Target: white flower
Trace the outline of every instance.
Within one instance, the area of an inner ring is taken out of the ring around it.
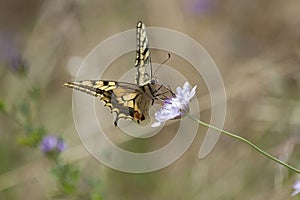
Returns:
[[[189,104],[191,99],[195,94],[196,86],[190,90],[190,84],[186,81],[183,87],[183,88],[178,87],[176,90],[177,93],[175,98],[168,99],[165,101],[163,106],[159,111],[155,113],[155,117],[157,121],[150,126],[154,127],[158,127],[159,126],[166,121],[172,119],[179,117],[183,115],[187,112],[189,111]]]
[[[300,180],[298,180],[294,183],[293,188],[295,190],[291,195],[291,196],[295,196],[296,194],[300,193]]]

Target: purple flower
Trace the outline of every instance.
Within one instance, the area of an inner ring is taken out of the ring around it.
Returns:
[[[212,9],[213,5],[213,2],[210,0],[190,0],[188,1],[187,2],[187,7],[188,11],[196,14],[202,14],[208,12]]]
[[[9,66],[12,71],[21,74],[25,74],[28,70],[28,66],[24,59],[18,46],[16,43],[12,34],[6,31],[1,31],[0,29],[0,64],[4,64]]]
[[[186,81],[183,87],[183,88],[178,87],[176,90],[177,93],[175,98],[168,99],[165,101],[163,106],[159,111],[155,113],[155,117],[157,121],[150,126],[154,127],[158,127],[159,126],[166,121],[172,119],[182,116],[187,112],[189,112],[189,104],[191,99],[195,94],[196,86],[190,90],[190,84]]]
[[[57,143],[57,149],[60,153],[61,152],[64,150],[65,150],[66,146],[65,143],[64,143],[62,138],[58,138]]]
[[[295,196],[296,194],[300,193],[300,180],[298,180],[294,183],[293,187],[294,191],[291,195],[291,196]]]
[[[44,153],[59,152],[63,151],[65,148],[65,144],[62,139],[57,137],[53,135],[48,135],[44,137],[43,138],[41,144],[41,149]]]

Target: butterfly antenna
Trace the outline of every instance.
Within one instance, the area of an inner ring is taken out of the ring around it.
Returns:
[[[168,53],[168,58],[163,61],[155,71],[154,74],[155,75],[158,70],[170,59],[171,55],[172,54]]]

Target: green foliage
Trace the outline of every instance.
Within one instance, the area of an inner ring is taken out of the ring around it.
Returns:
[[[89,180],[90,187],[91,185],[90,198],[92,200],[103,200],[102,193],[102,189],[100,180],[91,180],[90,182]]]
[[[39,87],[33,86],[28,92],[29,97],[33,100],[38,100],[38,99],[40,96],[41,91]]]
[[[30,103],[26,100],[24,99],[20,101],[17,104],[13,105],[11,110],[10,115],[17,121],[24,126],[29,127],[31,127],[31,121],[32,111],[30,105]]]
[[[78,187],[78,183],[80,176],[80,171],[74,165],[68,164],[58,164],[58,165],[54,167],[51,171],[53,175],[57,178],[58,186],[59,189],[55,195],[56,197],[61,196],[68,196],[68,195],[76,193],[77,187]]]
[[[24,146],[34,148],[38,148],[41,152],[40,146],[45,136],[49,134],[49,131],[45,129],[43,124],[37,124],[38,119],[35,117],[40,115],[34,112],[39,112],[38,106],[40,102],[40,95],[41,91],[39,87],[30,86],[27,91],[24,97],[20,97],[14,105],[8,106],[5,101],[0,99],[0,112],[8,116],[12,123],[11,124],[16,126],[22,130],[22,134],[18,134],[17,139],[18,144]],[[56,162],[51,171],[51,172],[55,177],[57,181],[58,190],[51,196],[54,198],[68,198],[75,199],[81,196],[85,199],[98,200],[102,200],[101,194],[100,187],[97,182],[89,183],[88,192],[79,190],[79,183],[81,176],[80,171],[75,164],[67,164],[63,163],[60,159],[60,155],[61,151],[52,151],[48,152],[44,152],[48,159]],[[19,71],[20,75],[26,75],[21,71]],[[27,80],[25,76],[23,80]],[[50,144],[46,144],[51,146],[51,141]]]
[[[19,144],[30,147],[34,148],[38,146],[41,140],[46,134],[47,133],[44,127],[42,126],[37,126],[33,119],[32,118],[33,113],[34,108],[35,103],[32,103],[32,100],[38,100],[38,99],[40,92],[39,88],[35,87],[29,89],[27,95],[29,95],[21,99],[15,104],[9,107],[3,100],[0,100],[0,111],[1,111],[10,117],[10,119],[11,119],[24,130],[23,134],[18,136],[17,140]]]
[[[19,136],[18,141],[18,143],[25,146],[34,147],[38,147],[39,144],[42,139],[46,134],[46,130],[42,127],[37,127],[39,128],[35,128],[29,131],[28,134]]]
[[[5,114],[6,110],[6,105],[4,101],[0,99],[0,112],[4,112]]]

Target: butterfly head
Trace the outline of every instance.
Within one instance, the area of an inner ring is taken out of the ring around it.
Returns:
[[[158,82],[158,81],[157,77],[153,77],[150,82],[152,84],[157,84]]]

